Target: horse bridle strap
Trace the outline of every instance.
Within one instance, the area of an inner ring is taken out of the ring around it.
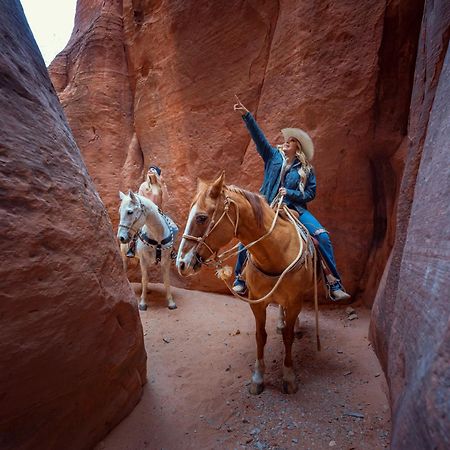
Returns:
[[[197,247],[195,252],[197,255],[197,250],[200,245],[204,245],[208,249],[211,254],[207,260],[199,259],[199,262],[202,264],[207,265],[216,258],[211,259],[211,256],[216,253],[205,241],[207,238],[219,224],[225,216],[230,222],[234,228],[234,237],[236,237],[237,230],[239,221],[239,209],[235,201],[225,195],[224,205],[224,209],[221,215],[217,221],[214,220],[214,216],[216,215],[219,198],[216,205],[212,219],[205,233],[200,237],[190,235],[186,234],[183,234],[182,238],[193,241],[197,242]],[[235,205],[236,213],[236,220],[234,223],[229,214],[229,207],[231,203]]]
[[[140,218],[144,212],[144,207],[138,197],[139,214],[140,213],[139,215],[133,222],[130,226],[119,223],[118,227],[120,228],[121,227],[132,231],[134,235],[135,234],[137,233],[137,230],[134,230],[133,226]]]

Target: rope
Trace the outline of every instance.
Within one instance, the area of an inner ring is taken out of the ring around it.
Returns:
[[[223,280],[230,291],[234,296],[249,304],[258,304],[264,301],[273,294],[286,274],[293,269],[301,257],[303,250],[303,237],[302,237],[297,224],[301,224],[303,226],[300,221],[296,219],[284,204],[284,210],[290,221],[296,229],[300,244],[299,248],[299,252],[296,257],[282,273],[274,286],[266,295],[258,299],[249,299],[238,294],[234,291],[227,280]],[[321,351],[321,346],[319,332],[318,296],[317,287],[317,250],[313,246],[313,269],[314,291],[315,318],[316,338],[317,351]],[[277,218],[283,197],[281,196],[277,205],[277,209],[275,219],[272,224],[270,231],[261,238],[245,247],[248,248],[252,246],[272,232]],[[307,229],[306,229],[307,236],[306,238],[308,243],[309,233]],[[307,263],[307,258],[305,258],[305,266]]]
[[[258,239],[245,246],[237,252],[233,252],[239,245],[239,243],[217,256],[217,258],[221,263],[245,250],[247,250],[266,237],[271,234],[276,224],[283,199],[283,196],[280,196],[277,205],[275,212],[275,215],[270,228],[268,232],[267,232],[262,236]],[[239,220],[239,208],[235,205],[237,212],[237,218],[235,230],[235,235],[236,237],[238,218]],[[226,253],[230,253],[228,256]],[[225,258],[224,255],[227,255]]]
[[[250,304],[258,304],[264,301],[273,294],[283,279],[286,274],[293,268],[301,257],[303,252],[303,240],[299,230],[295,223],[294,219],[291,214],[287,208],[285,208],[285,212],[286,212],[291,222],[294,226],[298,236],[300,244],[298,253],[294,260],[288,265],[280,275],[276,283],[273,287],[267,294],[262,297],[258,299],[249,299],[238,294],[234,292],[228,281],[224,280],[225,283],[231,292],[237,297],[243,301]],[[257,241],[250,244],[254,245]]]
[[[313,267],[314,289],[314,294],[315,316],[316,339],[317,351],[321,351],[321,346],[319,332],[319,324],[318,307],[318,303],[317,280],[317,251],[318,250],[314,249],[313,260]]]

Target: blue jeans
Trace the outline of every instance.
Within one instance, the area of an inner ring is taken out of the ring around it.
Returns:
[[[318,221],[310,212],[305,210],[299,219],[308,230],[310,234],[316,238],[319,244],[319,249],[321,254],[333,275],[340,282],[340,276],[337,270],[332,244],[328,233],[321,225]],[[239,253],[235,267],[235,275],[237,279],[240,277],[243,265],[245,264],[247,257],[247,251],[244,250]],[[244,248],[243,244],[239,244],[239,249]],[[335,287],[340,287],[340,284]]]
[[[245,246],[241,243],[239,243],[238,250],[241,250],[238,254],[234,272],[235,272],[235,275],[236,279],[235,284],[239,279],[241,275],[242,269],[247,259],[248,254],[247,250],[243,250]]]
[[[302,223],[308,230],[311,235],[316,238],[319,244],[319,249],[322,256],[333,275],[336,278],[340,281],[340,276],[337,270],[333,249],[329,235],[329,234],[322,226],[318,221],[310,212],[305,210],[299,219]]]

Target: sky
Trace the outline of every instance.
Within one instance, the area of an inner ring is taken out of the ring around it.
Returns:
[[[76,0],[20,0],[29,24],[47,66],[51,63],[54,58],[60,51],[64,49],[70,37],[73,28],[76,4]]]

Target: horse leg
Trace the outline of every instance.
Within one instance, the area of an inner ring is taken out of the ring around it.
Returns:
[[[146,295],[147,295],[148,275],[146,260],[144,256],[142,255],[139,259],[140,263],[141,273],[141,281],[142,289],[141,296],[139,304],[139,309],[143,311],[147,310]]]
[[[120,247],[121,259],[122,257],[123,270],[124,270],[126,274],[127,272],[128,263],[126,253],[128,247],[129,246],[125,244],[121,244]]]
[[[277,332],[278,334],[282,334],[282,332],[285,326],[284,317],[284,310],[283,306],[279,305],[279,311],[277,326]]]
[[[255,305],[250,305],[255,318],[256,328],[257,356],[249,390],[251,394],[257,395],[261,394],[264,389],[264,374],[265,370],[264,357],[264,349],[267,339],[267,334],[265,329],[266,317],[266,305],[257,304]]]
[[[283,369],[283,378],[282,389],[285,394],[292,394],[297,392],[298,387],[293,367],[292,356],[292,346],[294,338],[294,326],[300,310],[297,308],[293,309],[286,309],[286,325],[283,331],[283,339],[285,347],[285,355]]]
[[[175,309],[178,307],[173,299],[171,292],[170,279],[170,268],[171,262],[170,255],[166,255],[166,259],[162,263],[162,270],[163,280],[165,288],[166,294],[166,299],[168,303],[168,308],[171,310]]]

